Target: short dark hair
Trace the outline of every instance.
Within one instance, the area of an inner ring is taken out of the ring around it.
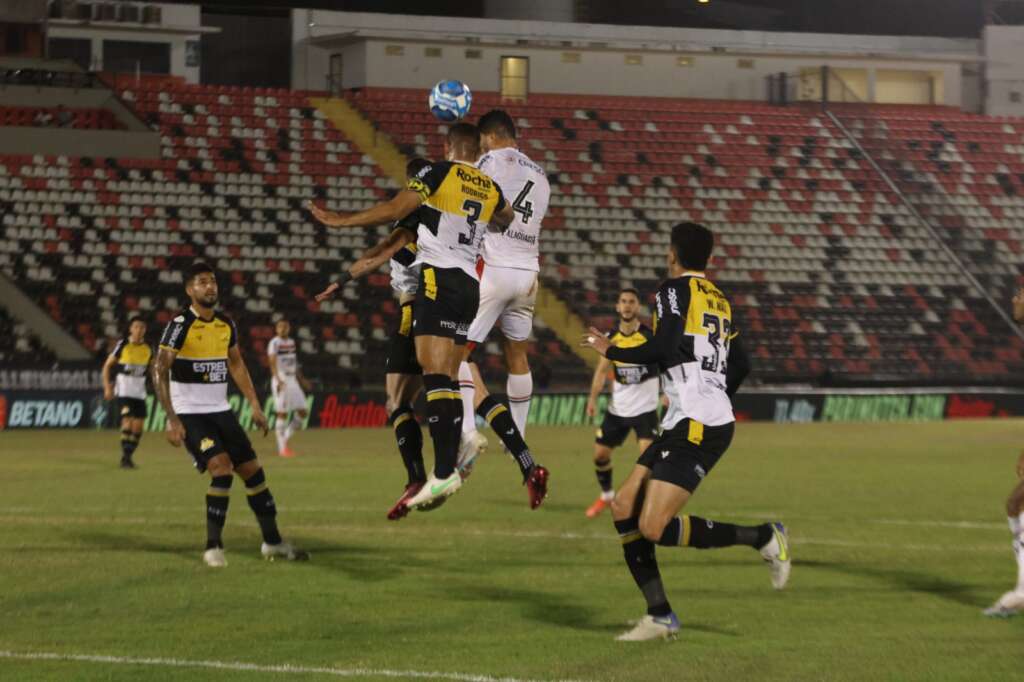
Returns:
[[[673,226],[671,234],[671,244],[677,260],[682,266],[690,270],[703,271],[707,267],[714,245],[714,235],[706,226],[691,222],[684,222]]]
[[[415,176],[424,168],[432,164],[431,162],[424,158],[420,157],[414,157],[406,164],[406,176],[411,179]]]
[[[213,267],[203,261],[197,261],[186,269],[184,283],[187,285],[191,283],[194,278],[201,274],[210,273],[215,274]]]
[[[461,122],[450,127],[447,136],[448,144],[452,147],[456,147],[471,155],[479,156],[480,140],[479,129],[475,126],[466,122]]]
[[[134,323],[138,322],[148,326],[146,321],[142,316],[136,315],[129,318],[128,323],[129,329]]]
[[[506,111],[498,109],[494,109],[483,115],[479,120],[477,126],[481,134],[490,134],[512,139],[516,139],[517,135],[515,123],[512,118]]]
[[[619,298],[623,294],[631,294],[635,296],[640,301],[640,294],[637,289],[630,287],[623,287],[619,293]]]

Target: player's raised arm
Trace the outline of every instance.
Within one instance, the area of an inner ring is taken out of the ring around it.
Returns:
[[[263,412],[247,367],[236,344],[228,349],[228,366],[229,372],[236,385],[251,406],[253,414],[253,420],[266,437],[269,430],[267,419]]]
[[[348,282],[361,277],[376,270],[393,257],[405,246],[415,240],[415,234],[403,227],[398,227],[392,231],[390,235],[368,250],[339,277],[330,283],[326,289],[314,297],[317,302],[321,302],[329,298]]]
[[[498,189],[499,197],[497,204],[489,222],[488,227],[497,229],[497,231],[504,232],[512,222],[515,216],[513,208],[505,199],[504,194],[499,186],[495,183],[496,188]]]
[[[582,345],[593,348],[609,360],[637,364],[658,364],[669,366],[680,345],[684,327],[681,311],[688,305],[689,297],[688,289],[676,288],[672,283],[665,283],[657,294],[658,323],[656,332],[650,342],[631,348],[627,348],[612,346],[609,340],[597,330],[593,328],[584,336]]]
[[[404,189],[396,194],[392,199],[378,204],[366,210],[355,213],[338,213],[321,209],[310,202],[308,204],[309,210],[318,221],[330,227],[342,228],[357,227],[368,227],[397,221],[407,216],[415,210],[422,204],[424,199],[420,193],[411,189]]]

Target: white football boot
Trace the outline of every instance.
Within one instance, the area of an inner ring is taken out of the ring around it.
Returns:
[[[790,576],[791,564],[791,556],[788,545],[788,535],[784,525],[774,521],[771,525],[773,532],[773,537],[766,545],[759,550],[764,561],[770,564],[772,586],[777,590],[783,589],[786,585]]]
[[[485,452],[488,446],[488,441],[486,437],[478,431],[474,431],[468,434],[462,433],[456,467],[463,481],[471,475],[476,459]]]
[[[406,503],[409,508],[424,511],[436,508],[439,501],[452,495],[462,487],[462,478],[457,470],[445,479],[439,479],[432,473],[420,491]]]
[[[266,560],[273,561],[277,559],[282,559],[290,561],[304,561],[309,559],[309,554],[305,551],[297,548],[286,541],[281,541],[283,542],[273,545],[264,542],[261,545],[261,554]]]
[[[223,548],[212,548],[205,550],[203,557],[203,562],[208,566],[216,568],[222,568],[228,566]]]
[[[672,613],[665,617],[645,616],[637,622],[634,628],[616,637],[616,641],[647,641],[659,639],[675,639],[680,629],[680,624],[675,614]]]
[[[1013,616],[1024,611],[1024,588],[1017,587],[1017,589],[1003,594],[997,602],[987,609],[983,610],[984,615],[990,617],[1000,617],[1004,618]]]

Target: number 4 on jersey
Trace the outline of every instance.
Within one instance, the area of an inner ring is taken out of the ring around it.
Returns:
[[[521,221],[525,224],[529,222],[533,215],[533,206],[532,202],[528,201],[528,196],[535,183],[532,181],[527,181],[521,192],[516,197],[512,205],[514,212],[521,215]]]

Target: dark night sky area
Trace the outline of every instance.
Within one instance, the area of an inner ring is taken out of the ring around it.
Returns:
[[[985,5],[992,5],[1000,17],[1010,23],[1024,23],[1024,0],[711,0],[705,5],[693,0],[575,0],[578,21],[608,24],[669,26],[828,33],[937,36],[948,37],[978,37],[984,23]],[[217,13],[257,14],[263,12],[279,15],[289,7],[328,9],[350,11],[449,16],[483,17],[485,0],[440,0],[413,2],[406,0],[251,0],[212,0],[202,4],[205,11]]]

